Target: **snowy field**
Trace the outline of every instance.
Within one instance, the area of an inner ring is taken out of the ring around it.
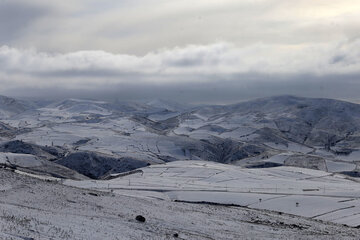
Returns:
[[[165,168],[149,168],[149,173],[144,168],[144,175],[132,178],[134,182],[129,185],[135,189],[131,190],[121,184],[124,179],[125,183],[129,178],[100,182],[77,182],[81,187],[95,185],[102,191],[69,187],[55,181],[46,181],[14,173],[8,170],[0,169],[0,239],[11,240],[38,239],[36,240],[61,239],[112,239],[214,239],[337,239],[357,239],[360,233],[358,229],[296,216],[244,207],[174,202],[165,196],[172,198],[176,197],[191,201],[190,197],[195,197],[197,202],[203,197],[209,198],[212,193],[202,196],[200,191],[189,195],[185,186],[181,187],[184,191],[161,192],[148,190],[158,188],[161,180],[151,181],[151,176],[157,175],[160,180],[159,172],[163,172],[163,180],[168,177],[169,181],[167,188],[173,190],[177,188],[173,178],[179,179],[183,178],[184,174],[181,169],[171,165],[166,167],[177,171],[164,172]],[[242,199],[244,205],[249,204],[262,197],[264,203],[271,199],[260,193],[255,193]],[[199,176],[194,177],[194,188],[211,189],[211,186],[197,186],[197,181],[209,175],[206,170],[199,172]],[[211,175],[226,170],[222,165],[210,166]],[[148,176],[146,187],[147,191],[135,190],[140,187],[141,179]],[[111,181],[111,186],[117,186],[115,191],[110,192],[101,188]],[[199,162],[193,162],[194,174],[203,168]],[[135,220],[136,215],[142,215],[147,219],[144,223]],[[212,191],[214,199],[222,199]],[[241,199],[235,196],[231,199]]]
[[[146,197],[153,197],[155,192],[157,198],[170,199],[174,201],[193,202],[198,203],[202,202],[235,205],[256,209],[262,209],[291,214],[319,220],[324,220],[355,227],[360,226],[360,187],[359,180],[341,175],[315,170],[291,167],[283,167],[260,169],[249,169],[216,163],[197,161],[178,161],[170,163],[146,167],[135,173],[103,181],[78,181],[66,180],[65,185],[108,191],[131,196],[140,195]]]

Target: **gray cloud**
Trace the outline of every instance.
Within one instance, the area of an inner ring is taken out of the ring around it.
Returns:
[[[0,44],[5,44],[12,41],[23,37],[24,32],[33,22],[46,14],[46,10],[42,7],[32,4],[21,1],[16,1],[2,0],[0,3]]]
[[[360,42],[359,38],[360,6],[351,0],[319,0],[315,1],[303,0],[292,2],[285,0],[200,0],[196,1],[184,0],[167,1],[163,0],[127,0],[123,1],[107,0],[102,1],[90,0],[66,1],[24,0],[0,0],[0,47],[0,94],[55,97],[66,96],[87,96],[131,99],[161,97],[200,102],[229,102],[251,97],[284,94],[346,98],[356,98],[355,92],[359,92],[360,58]]]
[[[36,21],[27,21],[26,31],[17,35],[16,41],[8,41],[7,45],[24,48],[35,47],[42,51],[71,52],[90,49],[99,49],[109,52],[143,55],[148,52],[163,48],[170,48],[192,44],[204,45],[218,41],[226,41],[231,42],[240,47],[256,43],[262,43],[280,45],[302,46],[307,44],[324,43],[358,37],[360,18],[360,6],[351,0],[321,0],[314,1],[308,0],[303,0],[292,2],[285,0],[221,0],[199,0],[195,2],[190,0],[175,0],[170,2],[162,0],[132,1],[127,0],[123,1],[107,0],[100,1],[86,0],[79,0],[70,2],[57,0],[50,1],[42,0],[22,1],[18,0],[2,1],[8,4],[14,1],[17,5],[13,9],[20,9],[25,20],[39,15],[39,5],[47,14]],[[5,26],[11,26],[15,13],[7,18]]]
[[[158,98],[171,99],[177,101],[184,102],[208,104],[216,104],[231,103],[253,98],[288,94],[309,97],[319,97],[343,99],[360,103],[359,91],[360,89],[359,75],[336,76],[332,75],[317,76],[309,75],[287,76],[283,75],[241,74],[230,80],[218,79],[205,84],[200,82],[188,83],[172,83],[160,84],[146,83],[141,85],[133,83],[112,84],[100,86],[96,88],[85,88],[77,89],[58,86],[40,87],[19,87],[7,89],[6,93],[12,96],[21,97],[54,99],[69,98],[92,98],[106,100],[128,100],[132,101],[147,100]]]
[[[108,97],[126,99],[148,99],[157,97],[172,98],[183,101],[200,102],[231,102],[253,97],[286,94],[343,98],[356,98],[360,89],[359,79],[360,73],[360,40],[344,41],[323,45],[306,46],[302,48],[290,49],[286,47],[261,44],[256,44],[241,48],[229,43],[219,43],[207,45],[192,45],[182,48],[165,49],[140,56],[120,54],[113,54],[102,51],[82,51],[64,54],[45,53],[34,50],[21,50],[4,46],[0,48],[0,82],[3,87],[0,93],[5,94],[54,97],[69,96],[73,97],[90,96],[101,98]]]
[[[0,74],[16,79],[27,78],[36,78],[32,84],[41,83],[49,77],[56,78],[76,78],[80,77],[109,79],[113,83],[129,81],[126,79],[142,77],[156,83],[187,81],[195,80],[189,76],[197,77],[199,81],[206,80],[213,75],[225,78],[240,74],[252,72],[266,74],[313,74],[317,75],[338,74],[352,74],[360,72],[360,39],[352,41],[342,41],[319,45],[308,45],[303,47],[293,48],[291,46],[256,44],[240,48],[232,44],[223,42],[207,45],[192,45],[182,48],[165,49],[140,56],[121,54],[114,54],[102,51],[81,51],[64,54],[60,54],[39,52],[33,49],[22,50],[5,46],[0,48]]]

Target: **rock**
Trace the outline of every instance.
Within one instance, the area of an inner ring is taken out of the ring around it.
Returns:
[[[99,195],[95,193],[90,192],[87,194],[94,196],[99,196]]]
[[[140,222],[145,222],[146,221],[145,217],[144,217],[141,215],[137,215],[135,219]]]

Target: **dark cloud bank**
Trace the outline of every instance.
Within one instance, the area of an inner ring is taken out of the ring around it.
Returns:
[[[181,102],[219,104],[232,103],[254,98],[279,95],[293,95],[309,97],[318,97],[342,99],[357,102],[360,100],[359,94],[360,84],[360,75],[336,76],[337,75],[317,77],[309,75],[293,76],[272,76],[257,74],[251,75],[240,75],[231,80],[227,79],[219,79],[204,83],[193,82],[170,84],[172,83],[162,84],[147,83],[142,85],[126,83],[110,85],[105,85],[96,89],[75,89],[58,87],[38,88],[25,87],[25,88],[17,87],[1,93],[17,97],[22,97],[34,99],[51,99],[74,98],[83,98],[98,99],[110,101],[116,100],[131,101],[144,101],[158,98],[169,99]]]

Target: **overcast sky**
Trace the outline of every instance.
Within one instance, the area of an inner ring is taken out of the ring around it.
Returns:
[[[72,1],[54,0],[0,0],[0,94],[13,96],[38,97],[78,97],[131,100],[161,98],[171,98],[178,101],[219,103],[234,102],[249,98],[287,94],[305,96],[338,98],[356,101],[360,99],[360,2],[356,0],[216,0],[120,0],[76,0]]]

